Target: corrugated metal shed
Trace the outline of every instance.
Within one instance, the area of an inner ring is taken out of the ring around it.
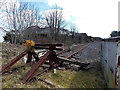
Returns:
[[[120,78],[120,74],[119,72],[120,70],[119,68],[120,68],[118,65],[118,58],[120,55],[120,45],[119,40],[120,42],[120,37],[113,37],[115,38],[111,38],[103,39],[102,42],[102,46],[101,44],[102,48],[102,52],[101,57],[102,61],[101,59],[102,64],[102,68],[106,83],[107,83],[108,87],[113,88],[117,86],[116,83],[116,76],[117,78],[116,73],[117,72]],[[119,77],[119,82],[118,84],[120,88],[120,79]]]

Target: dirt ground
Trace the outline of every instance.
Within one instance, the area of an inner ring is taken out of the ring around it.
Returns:
[[[89,46],[88,46],[83,50],[79,53],[74,56],[74,58],[75,58],[80,61],[84,63],[88,63],[97,62],[98,61],[99,62],[100,61],[101,53],[101,42],[93,42],[92,44],[91,42]]]

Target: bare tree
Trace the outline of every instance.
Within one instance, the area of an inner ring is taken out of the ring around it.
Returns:
[[[56,5],[52,7],[54,8],[50,10],[49,11],[47,14],[46,16],[45,14],[45,19],[47,23],[47,25],[50,29],[51,31],[51,35],[53,40],[57,40],[56,39],[59,34],[60,29],[64,28],[66,26],[65,21],[63,18],[63,15],[62,8],[60,8]]]
[[[11,3],[13,2],[9,3],[9,5],[6,5],[6,9],[5,11],[7,14],[7,25],[4,26],[8,29],[9,29],[12,34],[10,35],[14,35],[15,33],[15,37],[11,37],[13,36],[10,37],[14,39],[12,43],[16,43],[17,42],[22,41],[22,33],[24,29],[31,26],[38,25],[39,21],[40,21],[40,17],[38,11],[37,7],[36,9],[34,5],[30,4],[27,2],[20,2],[19,4],[15,3]],[[32,11],[31,9],[32,7]]]
[[[6,15],[3,14],[3,10],[7,2],[4,0],[0,0],[0,20],[1,20],[0,23],[4,17]],[[1,22],[0,24],[0,27],[3,32],[4,30],[2,26],[1,27]]]
[[[77,29],[76,24],[72,23],[70,24],[70,28],[73,40],[75,37],[75,33],[77,33]]]

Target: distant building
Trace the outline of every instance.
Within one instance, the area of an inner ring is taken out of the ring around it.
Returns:
[[[32,40],[36,42],[46,41],[47,42],[52,38],[51,29],[49,27],[41,28],[38,26],[33,26],[29,27],[23,30],[23,39],[26,40]],[[66,29],[60,29],[59,34],[65,35],[66,34],[70,34],[70,31]]]
[[[45,43],[43,42],[47,43],[46,42],[48,43],[52,40],[53,36],[51,32],[51,28],[47,27],[41,28],[38,26],[32,26],[30,27],[29,27],[25,29],[24,29],[22,33],[23,33],[22,36],[22,37],[24,41],[27,40],[33,40],[34,42],[41,43]],[[65,29],[63,29],[61,28],[59,32],[59,36],[57,36],[57,41],[60,42],[58,41],[62,42],[66,40],[70,40],[71,39],[75,42],[80,43],[85,42],[89,42],[99,40],[101,40],[101,38],[97,37],[93,37],[89,36],[85,33],[74,33],[74,39],[72,38],[72,34],[69,30]]]
[[[101,41],[103,39],[99,37],[92,37],[92,40],[95,41]]]
[[[90,37],[85,33],[75,33],[75,39],[76,39],[80,42],[91,42],[92,41]]]
[[[63,35],[67,35],[66,34],[70,35],[71,33],[69,30],[65,29],[60,29],[60,32],[59,33]]]

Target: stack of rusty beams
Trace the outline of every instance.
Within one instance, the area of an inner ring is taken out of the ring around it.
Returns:
[[[41,66],[45,63],[47,59],[53,51],[50,51],[48,51],[45,55],[41,57],[42,58],[38,61],[39,62],[35,64],[29,71],[23,79],[25,81],[22,83],[26,83],[30,81],[34,75],[35,73],[39,68]],[[66,56],[69,58],[74,55],[81,51],[83,49],[89,45],[85,45],[83,48],[76,52],[75,52],[69,56]],[[55,46],[56,45],[51,46],[52,48],[52,50],[56,49],[57,48],[53,46]],[[72,62],[73,61],[68,60],[67,61],[74,63]],[[59,57],[58,59],[60,60],[61,58]],[[63,60],[67,60],[64,58],[64,59],[62,58]],[[41,44],[44,46],[46,45]],[[47,44],[48,46],[50,45],[48,44]],[[50,47],[48,48],[51,49]],[[40,46],[39,44],[38,46]],[[76,63],[75,61],[74,64],[75,63]],[[79,64],[81,64],[80,62]],[[36,44],[36,46],[37,46],[37,45]],[[61,45],[60,44],[60,46],[61,46]],[[77,63],[78,63],[79,62],[77,62]]]
[[[81,61],[74,60],[70,60],[71,57],[80,52],[88,46],[89,46],[89,43],[87,44],[86,45],[81,47],[78,51],[74,52],[69,55],[65,57],[58,56],[57,55],[58,61],[68,62],[74,64],[80,65],[85,64],[80,62]],[[66,53],[66,52],[69,53],[69,50],[65,50],[57,54],[58,55]]]
[[[48,58],[49,58],[50,63],[51,63],[50,67],[53,68],[54,66],[53,67],[52,62],[56,62],[55,63],[57,62],[55,61],[57,59],[56,53],[52,50],[63,50],[63,48],[55,48],[61,46],[64,44],[36,44],[37,45],[31,47],[34,47],[36,49],[37,48],[41,49],[41,46],[43,49],[47,49],[51,50],[49,51],[48,52],[43,55],[45,56],[42,56],[39,60],[39,58],[35,52],[34,51],[30,51],[29,49],[24,51],[24,52],[19,55],[16,57],[10,62],[2,67],[2,72],[1,70],[2,73],[6,70],[8,69],[19,60],[24,56],[27,54],[28,54],[28,60],[30,60],[31,62],[32,56],[33,55],[36,60],[37,58],[37,63],[33,66],[35,67],[32,67],[30,71],[26,74],[25,78],[23,78],[24,82],[24,83],[29,82],[29,81],[33,76],[35,73],[39,68],[41,66],[45,63]],[[56,59],[54,60],[53,58],[54,58]]]
[[[38,69],[39,69],[40,65],[41,67],[43,63],[44,64],[47,59],[50,55],[50,54],[54,52],[52,51],[48,51],[45,55],[41,57],[39,61],[31,68],[23,79],[24,82],[22,83],[26,83],[30,81],[30,80]]]
[[[35,74],[35,73],[39,68],[39,67],[43,65],[49,57],[50,55],[54,53],[56,55],[54,51],[52,50],[64,50],[61,48],[56,48],[56,46],[60,46],[63,44],[37,44],[33,47],[40,48],[43,46],[47,46],[42,49],[46,49],[46,48],[50,50],[51,51],[48,51],[45,55],[41,57],[37,63],[32,67],[23,79],[24,82],[22,83],[26,83],[30,81],[31,79]],[[2,71],[6,70],[7,69],[14,64],[21,58],[27,54],[29,52],[27,50],[25,51],[18,56],[9,63],[8,64],[3,66]],[[58,57],[57,56],[58,60],[63,61],[61,60],[76,64],[80,64],[78,65],[82,64],[79,62],[75,62],[74,60],[74,62],[68,59],[69,58],[70,58],[74,55],[81,51],[82,50],[86,47],[88,46],[86,44],[83,48],[71,54],[65,58]]]
[[[83,63],[79,62],[81,61],[67,59],[68,58],[60,57],[58,55],[58,61],[67,62],[71,64],[81,65],[85,63]]]
[[[63,69],[67,68],[68,70],[68,68],[63,66],[65,66],[67,63],[67,66],[69,65],[69,69],[71,69],[71,65],[75,66],[75,68],[78,64],[79,67],[77,67],[78,69],[77,70],[78,72],[79,68],[83,70],[88,70],[93,67],[88,68],[87,66],[91,63],[81,63],[80,61],[76,60],[70,59],[71,57],[77,54],[83,50],[91,44],[89,43],[83,46],[84,45],[82,45],[79,50],[75,51],[76,52],[71,52],[71,53],[67,52],[67,55],[69,53],[69,55],[67,56],[63,56],[65,57],[58,56],[58,61],[62,61],[60,63],[60,67],[64,67],[64,68]],[[61,53],[59,54],[64,54],[65,52]],[[66,63],[66,64],[65,65],[65,63]]]
[[[67,62],[72,64],[81,65],[85,64],[85,63],[81,63],[80,61],[77,60],[67,59],[67,58],[70,58],[76,54],[82,51],[82,50],[85,49],[89,44],[86,44],[86,45],[81,45],[80,49],[75,52],[72,52],[70,53],[70,50],[65,50],[58,53],[57,53],[58,56],[57,57],[58,57],[58,61],[63,61],[63,62]],[[69,54],[68,56],[65,57],[66,54],[65,53]],[[64,55],[64,57],[61,56],[61,54]],[[45,63],[45,64],[48,64],[48,63]],[[89,63],[86,63],[86,64],[89,64]],[[65,54],[65,55],[64,54]],[[48,66],[47,67],[48,67]]]
[[[55,48],[58,46],[59,47],[60,45],[60,47],[64,45],[62,44],[35,44],[35,46],[32,46],[36,49],[43,49],[56,50],[63,50],[63,46],[62,48]]]
[[[36,43],[35,46],[49,46],[50,48],[51,45],[58,46],[63,46],[63,44],[57,44],[59,43],[53,44],[44,44]]]

